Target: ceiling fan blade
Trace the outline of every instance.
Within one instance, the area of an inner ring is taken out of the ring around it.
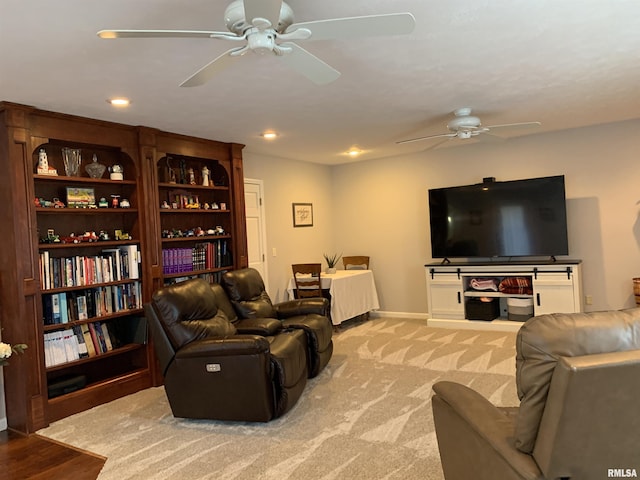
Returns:
[[[278,57],[290,67],[302,74],[318,85],[323,85],[334,81],[341,76],[339,72],[303,48],[294,43],[290,43],[286,42],[279,45],[285,48],[291,48],[291,52]]]
[[[244,0],[245,19],[250,23],[256,18],[263,18],[268,20],[274,28],[278,25],[282,4],[282,0]]]
[[[437,149],[440,148],[445,144],[450,142],[455,138],[453,137],[448,137],[450,138],[445,138],[435,142],[426,148],[422,150],[424,152]]]
[[[395,142],[397,143],[395,144],[404,144],[436,138],[442,138],[446,137],[448,138],[452,138],[456,137],[456,133],[446,133],[448,134],[443,134],[427,136],[410,139]]]
[[[373,36],[407,34],[412,32],[415,26],[415,19],[411,13],[398,13],[394,14],[387,14],[355,17],[351,17],[305,22],[293,24],[287,28],[286,33],[291,32],[299,28],[304,28],[309,29],[312,33],[310,40],[339,39],[347,39]]]
[[[125,38],[214,38],[225,37],[238,38],[238,36],[229,32],[203,31],[183,30],[102,30],[96,33],[100,37],[104,39]]]
[[[479,142],[486,143],[500,143],[506,141],[506,139],[502,137],[486,132],[482,132],[484,133],[478,135],[473,138],[476,138]]]
[[[507,128],[517,129],[520,128],[529,128],[541,126],[541,122],[536,121],[534,122],[529,122],[513,123],[507,124],[495,125],[484,127],[488,129]]]
[[[227,51],[203,67],[194,74],[180,84],[180,87],[191,87],[203,85],[219,73],[229,67],[241,58],[241,55],[230,55],[239,49],[235,48]]]

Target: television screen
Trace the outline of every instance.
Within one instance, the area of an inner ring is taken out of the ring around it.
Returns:
[[[503,182],[488,182],[479,184],[429,190],[430,231],[431,231],[432,258],[473,257],[554,256],[568,254],[568,246],[564,175]]]

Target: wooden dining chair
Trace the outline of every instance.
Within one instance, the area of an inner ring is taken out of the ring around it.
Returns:
[[[321,282],[321,277],[322,265],[319,263],[310,263],[306,264],[292,264],[293,276],[296,289],[296,298],[323,297]]]
[[[358,269],[369,270],[369,262],[370,256],[343,256],[342,259],[345,270],[354,269]]]

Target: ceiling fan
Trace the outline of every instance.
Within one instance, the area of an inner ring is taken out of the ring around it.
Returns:
[[[414,16],[409,13],[401,13],[341,18],[295,23],[291,7],[282,0],[235,0],[225,9],[224,20],[229,32],[182,30],[102,30],[96,33],[99,37],[107,39],[119,38],[208,38],[227,40],[243,44],[225,52],[203,67],[179,85],[183,87],[190,87],[204,84],[221,71],[231,66],[246,53],[250,51],[262,54],[273,53],[290,67],[307,77],[315,83],[320,85],[329,83],[337,79],[340,75],[338,71],[292,41],[301,40],[348,39],[357,37],[404,34],[412,32],[415,24]]]
[[[454,111],[454,118],[447,125],[449,133],[440,134],[420,137],[396,142],[398,144],[403,144],[437,138],[444,138],[441,141],[429,148],[432,148],[448,140],[455,139],[468,139],[478,136],[482,134],[487,140],[501,140],[501,138],[493,135],[494,131],[500,129],[516,129],[536,127],[542,125],[538,121],[482,126],[479,118],[470,114],[472,109],[468,107],[463,107]]]

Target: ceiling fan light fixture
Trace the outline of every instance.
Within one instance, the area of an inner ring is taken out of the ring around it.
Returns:
[[[345,152],[342,154],[352,158],[356,158],[362,155],[368,151],[362,149],[358,147],[353,146]]]
[[[119,98],[115,98],[109,99],[107,101],[108,103],[115,107],[125,107],[129,106],[132,102],[128,99],[123,97],[117,97]]]

